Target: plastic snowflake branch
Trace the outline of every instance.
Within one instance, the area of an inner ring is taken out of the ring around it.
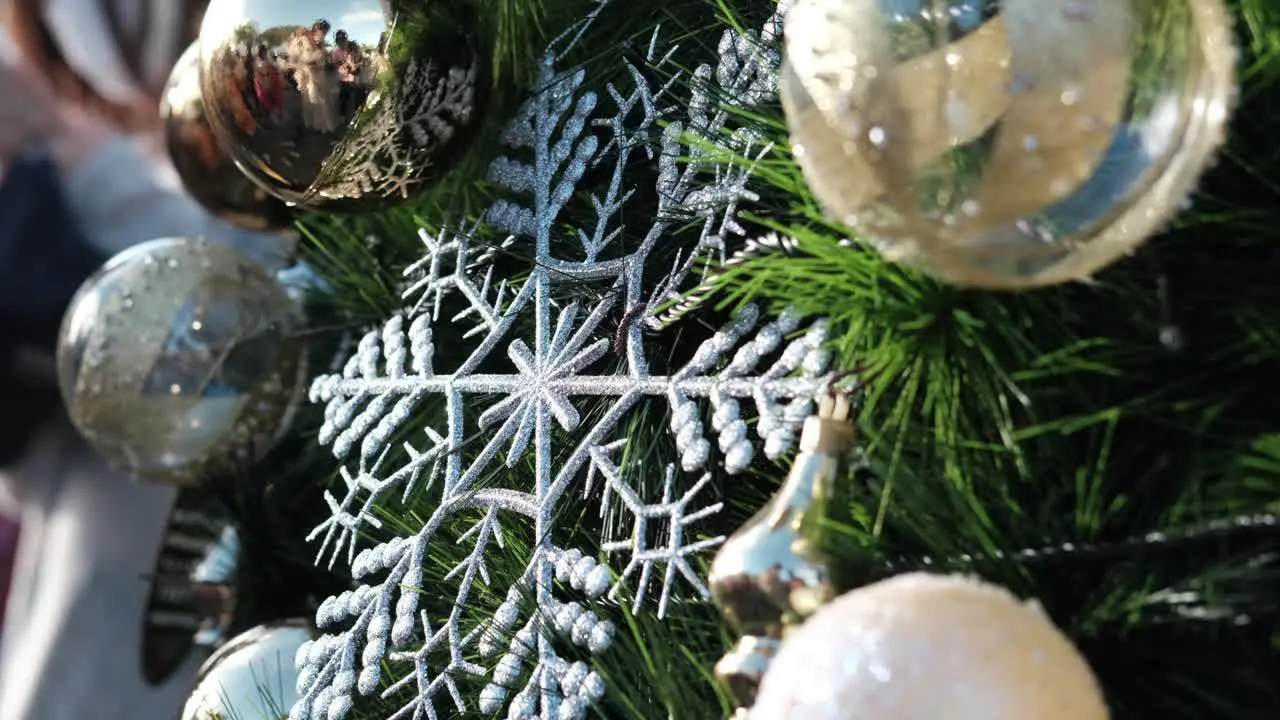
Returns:
[[[761,40],[726,31],[718,62],[657,86],[629,62],[625,82],[605,86],[603,94],[584,89],[584,70],[558,71],[559,54],[548,52],[539,87],[502,134],[507,153],[491,163],[489,177],[511,193],[489,207],[480,220],[530,257],[529,273],[519,284],[496,279],[486,251],[473,250],[470,225],[436,235],[422,233],[425,256],[406,271],[405,311],[364,337],[342,371],[316,379],[310,397],[327,405],[320,438],[343,464],[343,488],[326,496],[332,515],[311,533],[321,559],[345,557],[361,587],[326,601],[316,616],[325,633],[298,656],[301,673],[293,720],[346,717],[354,694],[378,694],[386,671],[397,673],[380,695],[407,699],[395,718],[426,718],[474,709],[520,719],[579,720],[605,688],[587,664],[563,660],[557,648],[577,646],[592,654],[607,650],[615,630],[592,607],[634,583],[634,611],[642,610],[655,575],[661,574],[657,613],[665,616],[680,577],[698,598],[708,593],[690,558],[719,544],[723,538],[697,539],[694,524],[721,508],[700,499],[713,457],[731,474],[749,466],[759,437],[766,457],[777,458],[788,449],[827,378],[826,325],[788,313],[770,319],[748,306],[700,346],[684,366],[654,373],[642,328],[655,322],[658,305],[682,291],[699,257],[722,258],[727,236],[741,234],[739,207],[754,202],[751,164],[729,167],[719,160],[760,146],[753,134],[732,128],[727,104],[746,108],[771,97],[777,62],[775,17]],[[618,577],[591,555],[555,545],[557,511],[581,489],[589,502],[595,478],[599,493],[618,498],[633,522],[631,536],[603,548],[627,559]],[[666,405],[679,467],[667,468],[662,497],[646,498],[612,460],[624,422],[637,406]],[[357,538],[392,500],[429,491],[435,505],[418,532],[357,552]],[[448,616],[431,616],[419,606],[427,554],[455,540],[469,548],[463,561],[432,586],[432,594],[453,591]],[[495,577],[484,559],[504,542],[500,521],[531,523],[532,551],[518,577]],[[442,401],[441,419],[426,431],[428,441],[391,442],[430,397]],[[507,592],[503,603],[482,622],[477,621],[476,583]],[[629,175],[639,152],[658,169],[652,188],[641,188]],[[520,472],[519,487],[492,487],[492,479],[531,457],[532,475]],[[590,167],[605,169],[607,181],[585,200],[577,190]],[[640,192],[657,199],[657,213],[622,218]],[[654,249],[674,244],[675,267],[651,268]],[[444,368],[435,355],[445,327],[457,361]],[[645,61],[661,70],[672,54],[659,55],[656,32]],[[474,700],[467,698],[465,678],[477,678],[482,688]]]
[[[689,556],[718,545],[724,541],[724,535],[691,543],[684,543],[683,533],[688,526],[722,509],[724,503],[716,503],[689,511],[699,493],[712,479],[708,472],[678,498],[674,498],[677,469],[671,464],[666,467],[662,500],[656,503],[646,503],[634,489],[622,479],[622,471],[612,460],[611,453],[621,448],[622,441],[592,450],[592,473],[598,472],[605,480],[605,496],[614,493],[636,520],[630,539],[603,543],[602,549],[607,552],[628,551],[632,557],[610,592],[610,599],[616,599],[629,579],[639,571],[632,611],[637,614],[643,605],[654,568],[659,565],[665,565],[657,611],[659,619],[665,617],[677,571],[705,598],[710,594],[708,589],[688,560]],[[668,541],[663,547],[649,547],[650,522],[666,522]]]
[[[493,321],[504,302],[508,288],[505,280],[494,281],[493,259],[512,244],[516,238],[511,237],[496,247],[484,246],[478,252],[473,246],[471,235],[475,228],[473,223],[456,232],[442,230],[434,236],[423,229],[418,230],[425,252],[422,258],[409,266],[403,273],[407,281],[401,294],[406,301],[418,296],[418,301],[404,314],[417,318],[428,303],[432,306],[431,322],[439,321],[444,299],[454,291],[461,292],[473,302],[488,307],[485,313],[477,313],[474,308],[468,308],[452,318],[451,322],[457,323],[472,317],[481,317],[481,321],[465,333],[464,338],[491,328]]]

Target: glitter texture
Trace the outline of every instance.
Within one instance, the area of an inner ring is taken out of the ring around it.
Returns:
[[[390,718],[439,718],[475,710],[521,720],[581,720],[606,689],[589,665],[560,657],[606,652],[617,630],[592,608],[626,593],[638,613],[652,597],[660,615],[683,598],[708,596],[691,558],[724,540],[697,537],[695,524],[721,506],[703,498],[713,461],[732,473],[745,469],[758,452],[775,459],[788,450],[827,380],[826,323],[787,313],[773,319],[748,306],[666,375],[651,371],[645,331],[663,330],[656,312],[702,279],[701,269],[724,264],[728,241],[744,234],[735,217],[757,197],[748,187],[755,166],[722,162],[729,156],[760,157],[768,148],[754,134],[734,127],[728,105],[746,108],[774,99],[779,25],[775,15],[761,33],[724,32],[717,61],[683,77],[655,31],[643,63],[623,60],[624,79],[598,93],[585,89],[585,70],[558,68],[566,42],[552,43],[536,91],[508,125],[502,139],[509,152],[491,163],[489,178],[509,192],[475,220],[436,235],[421,232],[425,255],[405,272],[404,310],[364,337],[344,369],[314,381],[310,398],[327,406],[320,438],[340,461],[344,491],[327,495],[332,515],[311,533],[322,559],[347,561],[362,587],[327,600],[316,614],[323,635],[299,661],[304,683],[292,720],[344,718],[355,693],[393,698],[400,708]],[[677,464],[650,470],[663,474],[662,495],[656,498],[622,459],[630,413],[667,409]],[[620,559],[617,573],[598,559],[556,544],[559,511],[576,495],[619,517],[625,536],[603,538],[606,557]],[[441,499],[417,532],[357,552],[357,538],[400,498],[429,490]],[[468,555],[446,578],[456,599],[448,616],[430,617],[418,607],[424,564],[435,547],[458,541]],[[536,543],[519,577],[492,574],[485,558],[505,547],[503,525],[529,525]],[[500,253],[532,261],[520,280],[499,278],[491,261]],[[422,435],[398,437],[400,429],[424,413],[440,414]],[[480,224],[509,237],[499,248],[471,239]],[[505,599],[493,612],[472,589],[478,583]],[[636,194],[657,199],[656,210],[625,212]],[[577,187],[592,167],[606,179],[597,186]],[[458,539],[444,531],[464,520],[475,525]],[[668,261],[658,267],[650,258],[661,246]],[[448,343],[448,368],[436,345]],[[629,168],[652,185],[641,188]],[[500,486],[507,475],[521,487]]]
[[[871,717],[898,720],[1103,720],[1110,717],[1090,668],[1069,641],[1034,603],[1023,603],[1001,588],[963,578],[910,573],[850,592],[823,608],[787,638],[766,675],[750,717],[754,720],[851,720]]]

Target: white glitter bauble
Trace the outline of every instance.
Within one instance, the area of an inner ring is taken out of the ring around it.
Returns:
[[[965,578],[910,573],[852,591],[822,608],[787,638],[766,675],[750,717],[754,720],[1001,720],[1105,720],[1110,716],[1092,671],[1075,648],[1034,603],[1023,603],[1002,588]]]
[[[233,638],[208,659],[200,670],[194,690],[183,708],[181,720],[274,720],[286,718],[297,697],[296,687],[298,674],[295,662],[298,652],[312,640],[312,630],[306,622],[292,621],[284,624],[257,627]]]
[[[876,0],[797,0],[785,20],[785,60],[779,87],[796,159],[815,195],[833,216],[858,231],[891,259],[916,265],[946,280],[966,286],[1013,289],[1084,279],[1138,246],[1181,208],[1222,140],[1236,86],[1233,35],[1222,0],[940,0],[891,4]]]

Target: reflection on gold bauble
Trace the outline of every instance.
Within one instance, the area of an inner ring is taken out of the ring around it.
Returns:
[[[1233,39],[1221,0],[1171,0],[1167,2],[1032,0],[987,1],[955,0],[915,4],[917,11],[896,11],[875,0],[799,0],[785,19],[786,50],[780,90],[796,157],[816,197],[837,217],[893,259],[916,265],[948,281],[970,286],[1016,289],[1086,278],[1138,246],[1179,210],[1221,142],[1235,88]]]
[[[161,108],[166,144],[171,161],[187,191],[213,215],[229,223],[248,230],[265,232],[282,230],[291,226],[291,213],[283,203],[252,182],[238,169],[230,156],[219,143],[207,118],[200,91],[198,44],[192,44],[182,55],[171,72],[165,91]]]
[[[305,376],[305,347],[295,331],[301,317],[297,304],[271,272],[228,247],[192,238],[170,238],[143,243],[117,255],[84,283],[70,303],[59,334],[57,358],[59,384],[71,421],[95,449],[114,465],[145,480],[188,485],[218,472],[242,468],[259,458],[280,438],[299,400]]]
[[[257,627],[233,638],[209,658],[199,672],[194,690],[183,707],[180,720],[263,720],[288,717],[297,696],[296,686],[298,674],[295,665],[296,654],[312,641],[312,631],[308,623],[300,620]]]
[[[750,716],[753,720],[939,720],[1105,720],[1110,716],[1092,672],[1076,649],[1035,604],[1023,604],[1004,589],[969,579],[923,574],[904,575],[851,591],[825,606],[787,637],[765,676]]]
[[[323,6],[335,15],[325,18],[310,0],[212,0],[199,35],[202,95],[213,127],[244,173],[265,189],[288,203],[326,211],[373,211],[403,201],[455,163],[477,123],[483,90],[487,87],[486,48],[481,47],[475,3],[471,0],[343,0]]]

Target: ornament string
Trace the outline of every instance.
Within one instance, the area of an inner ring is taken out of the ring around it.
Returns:
[[[301,339],[324,335],[359,331],[367,328],[370,323],[364,322],[332,325],[320,326],[298,330],[289,334],[288,338],[295,339]]]
[[[1182,329],[1173,321],[1173,309],[1170,292],[1170,282],[1169,277],[1155,257],[1151,255],[1151,261],[1156,273],[1156,290],[1160,316],[1158,334],[1161,344],[1172,353],[1182,350],[1186,341]]]
[[[1227,541],[1266,540],[1280,540],[1280,514],[1252,514],[1210,521],[1172,532],[1153,532],[1117,541],[1082,544],[1072,543],[987,554],[964,554],[949,558],[936,559],[927,556],[913,559],[900,558],[886,562],[884,569],[892,574],[914,569],[933,567],[957,568],[1009,561],[1032,563],[1071,558],[1117,561],[1141,554],[1160,553],[1185,554],[1190,548]]]

